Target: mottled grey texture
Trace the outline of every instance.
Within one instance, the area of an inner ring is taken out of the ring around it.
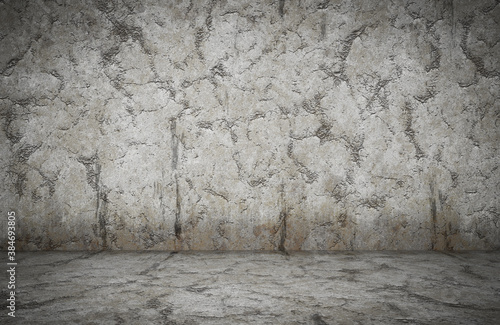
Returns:
[[[459,253],[421,252],[293,252],[289,254],[240,252],[182,252],[175,254],[168,252],[95,252],[25,252],[20,254],[16,273],[18,286],[15,322],[7,314],[7,308],[0,315],[0,324],[84,324],[88,325],[161,324],[184,325],[261,324],[311,325],[360,324],[497,325],[500,318],[500,252],[463,252]],[[7,278],[7,272],[2,272],[0,279]]]
[[[205,249],[210,250],[463,249],[500,249],[500,155],[500,1],[391,1],[387,0],[317,1],[8,1],[0,1],[0,106],[1,112],[0,215],[14,209],[18,217],[18,248],[26,250],[53,249]],[[2,222],[1,247],[5,249],[6,224]]]

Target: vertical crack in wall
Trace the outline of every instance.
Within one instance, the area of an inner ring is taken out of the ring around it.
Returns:
[[[181,215],[181,200],[179,190],[179,184],[177,172],[178,154],[179,139],[176,134],[176,120],[171,118],[171,123],[170,127],[171,133],[172,158],[172,169],[174,174],[176,190],[176,204],[175,213],[174,232],[177,239],[179,240],[181,239],[182,227],[180,219]]]
[[[99,231],[102,243],[102,249],[105,250],[107,249],[107,241],[106,218],[105,218],[107,211],[107,194],[101,190],[100,178],[101,168],[97,158],[95,160],[96,182],[96,194],[97,192],[96,199],[96,218],[98,221],[99,227]]]
[[[320,24],[321,30],[321,40],[324,40],[326,36],[327,23],[326,14],[323,13],[321,19],[321,26]]]
[[[201,48],[203,44],[205,37],[205,33],[203,29],[204,28],[198,28],[195,34],[195,51],[200,61],[204,62],[205,60],[202,48]]]
[[[285,207],[280,213],[279,223],[280,225],[280,240],[278,246],[278,250],[284,252],[286,251],[285,245],[286,237],[286,223],[288,215]]]
[[[205,24],[207,28],[208,32],[209,31],[213,30],[213,15],[212,17],[213,10],[215,7],[217,3],[217,1],[215,0],[211,0],[208,4],[207,13],[207,17],[205,20]]]
[[[455,38],[456,30],[455,11],[455,5],[454,0],[450,0],[451,14],[451,34],[452,48],[450,51],[451,54],[453,54],[453,50],[455,47]]]
[[[285,0],[279,0],[279,9],[278,7],[280,17],[282,17],[283,19],[284,13],[284,8]]]
[[[159,185],[159,193],[160,207],[161,211],[162,221],[165,222],[165,205],[163,199],[164,192],[164,188],[163,183],[164,185],[165,175],[164,170],[162,170],[162,180],[160,184]]]
[[[338,71],[341,80],[346,81],[349,79],[346,74],[346,68],[347,64],[346,61],[348,56],[349,56],[353,43],[357,37],[358,38],[365,30],[367,25],[363,25],[363,26],[358,29],[357,29],[352,32],[342,41],[343,45],[342,49],[339,54],[339,58],[341,59],[341,63],[340,70]]]
[[[170,127],[171,133],[171,140],[172,156],[172,160],[171,164],[173,172],[176,174],[177,165],[178,159],[178,139],[176,135],[176,121],[175,119],[171,119],[171,123]]]
[[[367,26],[365,25],[364,25],[359,28],[351,32],[343,41],[343,45],[342,49],[339,54],[340,57],[342,61],[345,61],[349,55],[350,51],[351,51],[352,45],[355,39],[359,37],[365,30]]]
[[[282,182],[280,187],[281,197],[281,204],[280,204],[282,207],[278,223],[278,228],[280,231],[278,247],[278,250],[282,252],[286,252],[285,244],[287,232],[287,223],[288,213],[286,203],[284,197],[284,185]]]
[[[181,210],[181,201],[179,192],[179,188],[178,179],[176,175],[175,179],[176,187],[176,202],[175,217],[174,230],[176,238],[180,240],[181,238],[182,228],[180,220]]]
[[[11,146],[17,143],[22,139],[23,135],[13,127],[18,116],[16,110],[13,105],[8,105],[0,111],[0,117],[4,119],[3,127],[5,134],[6,138],[11,142]]]
[[[413,108],[409,102],[406,102],[404,107],[403,110],[405,125],[405,134],[409,139],[409,140],[413,145],[416,151],[415,158],[419,159],[425,156],[421,148],[416,139],[415,132],[413,128],[413,113],[412,115]]]
[[[437,235],[436,226],[437,228],[437,211],[435,195],[434,190],[434,184],[432,181],[430,184],[430,199],[431,221],[431,248],[433,251],[436,247]]]
[[[25,187],[25,183],[27,179],[27,177],[26,172],[22,171],[9,171],[10,173],[14,175],[14,179],[13,183],[14,183],[15,194],[19,196],[20,199],[23,196]]]
[[[439,70],[441,63],[441,52],[438,47],[434,43],[430,42],[429,41],[429,45],[431,49],[430,55],[431,59],[431,60],[430,64],[425,67],[426,72],[430,72],[432,70]]]
[[[107,224],[106,219],[108,198],[107,197],[107,193],[103,192],[100,182],[101,165],[99,163],[99,159],[97,153],[90,158],[84,157],[80,157],[76,160],[85,166],[87,177],[87,181],[88,183],[96,193],[96,206],[95,219],[98,225],[99,229],[99,233],[97,234],[101,239],[101,249],[104,250],[108,248],[107,239],[108,236],[106,226]]]

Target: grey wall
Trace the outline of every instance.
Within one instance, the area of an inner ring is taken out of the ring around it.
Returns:
[[[1,246],[6,249],[6,215],[11,209],[17,213],[18,249],[264,249],[268,250],[369,249],[500,249],[499,195],[500,89],[500,1],[207,1],[0,1],[0,92],[1,126],[0,191],[2,223]]]

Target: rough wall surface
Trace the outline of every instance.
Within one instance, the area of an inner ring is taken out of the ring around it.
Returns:
[[[17,213],[18,249],[173,249],[244,250],[427,249],[500,249],[500,155],[500,1],[391,1],[387,0],[319,1],[0,1],[1,213],[3,219],[11,209]],[[6,249],[6,222],[2,222],[1,245]]]

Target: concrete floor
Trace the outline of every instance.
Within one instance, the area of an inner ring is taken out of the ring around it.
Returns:
[[[75,252],[30,252],[18,253],[16,318],[7,317],[7,308],[2,308],[0,324],[337,324],[500,324],[500,251],[451,253],[427,252],[345,252],[315,253],[293,252],[288,254],[244,252],[108,252],[97,253]],[[7,295],[7,272],[3,272],[2,298]]]

